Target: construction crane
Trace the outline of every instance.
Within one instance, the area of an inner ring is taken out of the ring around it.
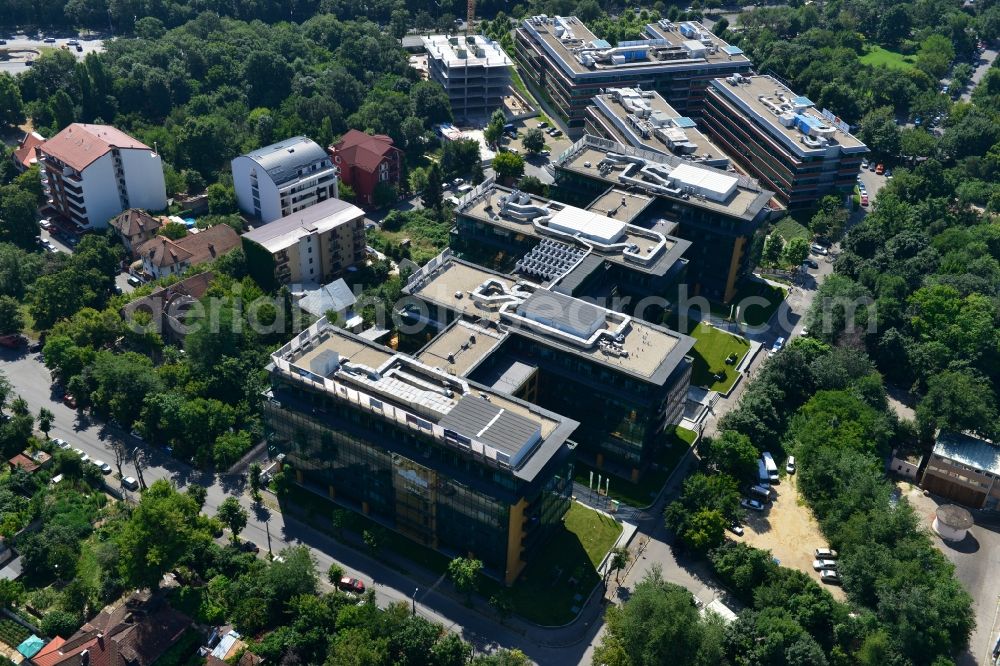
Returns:
[[[467,13],[465,29],[466,42],[467,42],[474,19],[475,11],[475,0],[468,0],[467,5]]]

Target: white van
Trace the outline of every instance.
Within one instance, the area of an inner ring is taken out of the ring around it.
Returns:
[[[769,452],[763,452],[761,456],[762,461],[764,462],[768,477],[769,482],[773,484],[779,482],[778,470],[772,456]]]

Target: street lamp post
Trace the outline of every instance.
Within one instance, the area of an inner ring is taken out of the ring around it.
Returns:
[[[413,594],[411,598],[412,605],[411,608],[411,614],[415,616],[415,598],[419,590],[419,588],[415,588]]]

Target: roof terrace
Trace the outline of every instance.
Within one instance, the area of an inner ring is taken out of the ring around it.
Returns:
[[[847,125],[839,121],[832,113],[819,111],[810,99],[797,95],[777,79],[771,76],[746,76],[737,74],[726,78],[713,79],[710,83],[710,88],[741,109],[789,149],[801,154],[822,154],[834,146],[847,153],[862,153],[868,150],[864,144],[850,133]]]
[[[692,119],[681,115],[658,93],[634,88],[611,88],[593,98],[593,105],[590,109],[592,122],[599,123],[600,127],[618,142],[665,154],[671,154],[712,167],[724,169],[729,165],[729,157],[699,130]]]
[[[524,19],[522,26],[569,76],[583,78],[600,75],[611,70],[618,72],[625,70],[640,71],[644,73],[725,65],[735,62],[744,63],[750,62],[740,49],[730,45],[713,34],[699,22],[691,21],[676,24],[666,20],[646,26],[646,39],[626,41],[613,46],[605,40],[597,38],[578,18],[540,15]]]
[[[705,208],[731,216],[752,220],[766,205],[773,193],[760,187],[755,179],[697,164],[678,157],[635,148],[586,134],[554,161],[556,168],[575,173],[653,196],[673,198],[686,201],[690,205]]]
[[[446,445],[465,450],[486,463],[511,470],[514,475],[527,480],[545,464],[543,459],[554,455],[574,423],[555,414],[460,378],[411,357],[380,346],[329,324],[325,317],[271,355],[275,371],[354,404],[357,408],[374,412],[385,418],[433,437]],[[545,440],[560,430],[559,441],[547,446]]]

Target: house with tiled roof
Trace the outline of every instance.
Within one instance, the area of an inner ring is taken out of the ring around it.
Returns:
[[[202,298],[207,291],[214,276],[213,272],[207,271],[165,287],[157,288],[147,296],[139,298],[127,304],[120,312],[126,321],[140,323],[136,313],[143,312],[149,314],[149,323],[143,325],[160,334],[165,342],[182,346],[187,333],[186,315],[196,301]]]
[[[35,149],[45,141],[44,137],[37,132],[32,131],[25,134],[23,138],[19,141],[11,156],[14,164],[18,171],[23,172],[35,165],[37,162],[37,158]]]
[[[150,210],[161,210],[167,207],[164,175],[160,156],[153,149],[118,129],[105,125],[74,123],[34,148],[47,203],[45,207],[48,214],[60,216],[83,228],[105,228],[111,218],[132,207]]]
[[[365,207],[374,204],[376,186],[383,183],[398,188],[400,181],[403,152],[393,145],[393,140],[388,136],[379,134],[371,135],[352,129],[328,149],[335,165],[340,168],[341,180],[355,191],[357,202]]]
[[[174,240],[161,236],[156,236],[139,247],[138,254],[142,261],[144,271],[151,279],[158,279],[165,276],[181,274],[191,266],[210,262],[240,246],[240,236],[227,224],[220,224],[197,233],[193,232],[181,239]]]
[[[30,663],[36,666],[150,666],[177,642],[192,625],[191,619],[173,608],[161,597],[143,591],[133,593],[122,604],[107,607],[67,639],[57,637],[31,658]]]
[[[164,223],[161,218],[153,216],[141,209],[130,208],[112,219],[109,224],[115,234],[122,242],[130,256],[135,257],[140,246],[155,236],[160,228]]]

